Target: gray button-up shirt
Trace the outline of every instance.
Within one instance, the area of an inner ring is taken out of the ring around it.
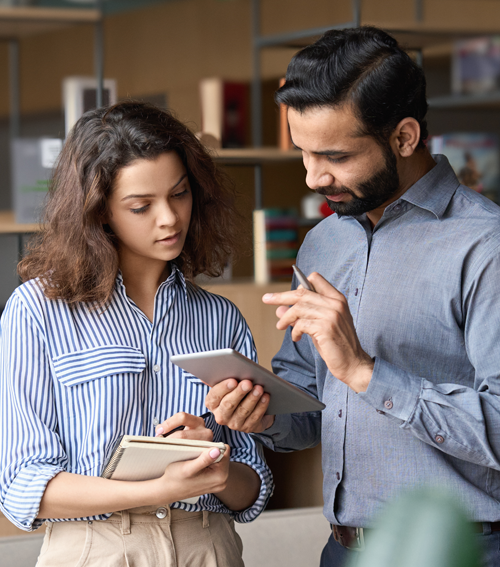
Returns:
[[[433,156],[438,164],[389,207],[373,230],[365,217],[331,216],[310,231],[300,251],[297,264],[307,274],[317,270],[346,296],[362,347],[376,362],[369,390],[358,395],[332,376],[307,335],[294,344],[288,331],[281,349],[273,361],[275,373],[317,396],[328,407],[321,413],[277,416],[274,426],[257,438],[277,451],[297,450],[313,446],[322,439],[325,515],[331,523],[368,527],[380,506],[403,490],[423,484],[444,486],[455,493],[473,521],[499,521],[500,517],[500,207],[460,184],[445,157]]]

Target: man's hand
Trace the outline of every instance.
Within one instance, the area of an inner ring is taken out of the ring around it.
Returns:
[[[263,300],[266,304],[280,305],[275,313],[280,319],[277,324],[278,329],[285,330],[288,326],[292,326],[292,341],[299,341],[304,333],[311,337],[315,347],[333,375],[357,392],[366,391],[372,375],[374,363],[368,354],[362,349],[357,336],[346,298],[320,275],[315,272],[308,277],[317,292],[308,291],[299,286],[298,290],[264,295]]]
[[[205,400],[205,405],[214,415],[218,424],[227,426],[231,429],[248,433],[252,432],[259,433],[270,427],[274,421],[274,416],[265,415],[270,399],[269,394],[265,394],[261,386],[253,386],[249,380],[244,380],[239,383],[234,379],[228,379],[211,388]]]

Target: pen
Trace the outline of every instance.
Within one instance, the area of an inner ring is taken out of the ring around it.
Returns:
[[[163,433],[163,437],[166,437],[170,435],[175,432],[185,429],[185,425],[181,425],[164,434]],[[207,418],[211,415],[211,412],[210,411],[205,413],[200,416],[202,419],[206,419]]]
[[[296,265],[292,265],[293,271],[299,282],[305,289],[310,291],[315,292],[315,290],[313,286],[306,277],[303,273]]]

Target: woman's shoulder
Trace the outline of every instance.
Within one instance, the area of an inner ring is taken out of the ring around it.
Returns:
[[[36,308],[36,307],[40,308],[45,303],[50,300],[46,297],[43,291],[43,286],[39,278],[31,279],[23,283],[16,288],[9,299],[8,303],[23,304],[28,307]]]
[[[189,300],[195,303],[200,307],[212,310],[226,314],[234,314],[242,317],[241,313],[237,306],[230,300],[222,295],[216,294],[190,282],[186,282],[186,286],[187,296]]]

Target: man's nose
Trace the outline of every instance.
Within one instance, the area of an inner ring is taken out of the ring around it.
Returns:
[[[315,190],[324,187],[330,186],[334,184],[335,179],[331,172],[326,168],[325,164],[310,158],[305,166],[307,171],[306,178],[306,183],[310,189]]]

